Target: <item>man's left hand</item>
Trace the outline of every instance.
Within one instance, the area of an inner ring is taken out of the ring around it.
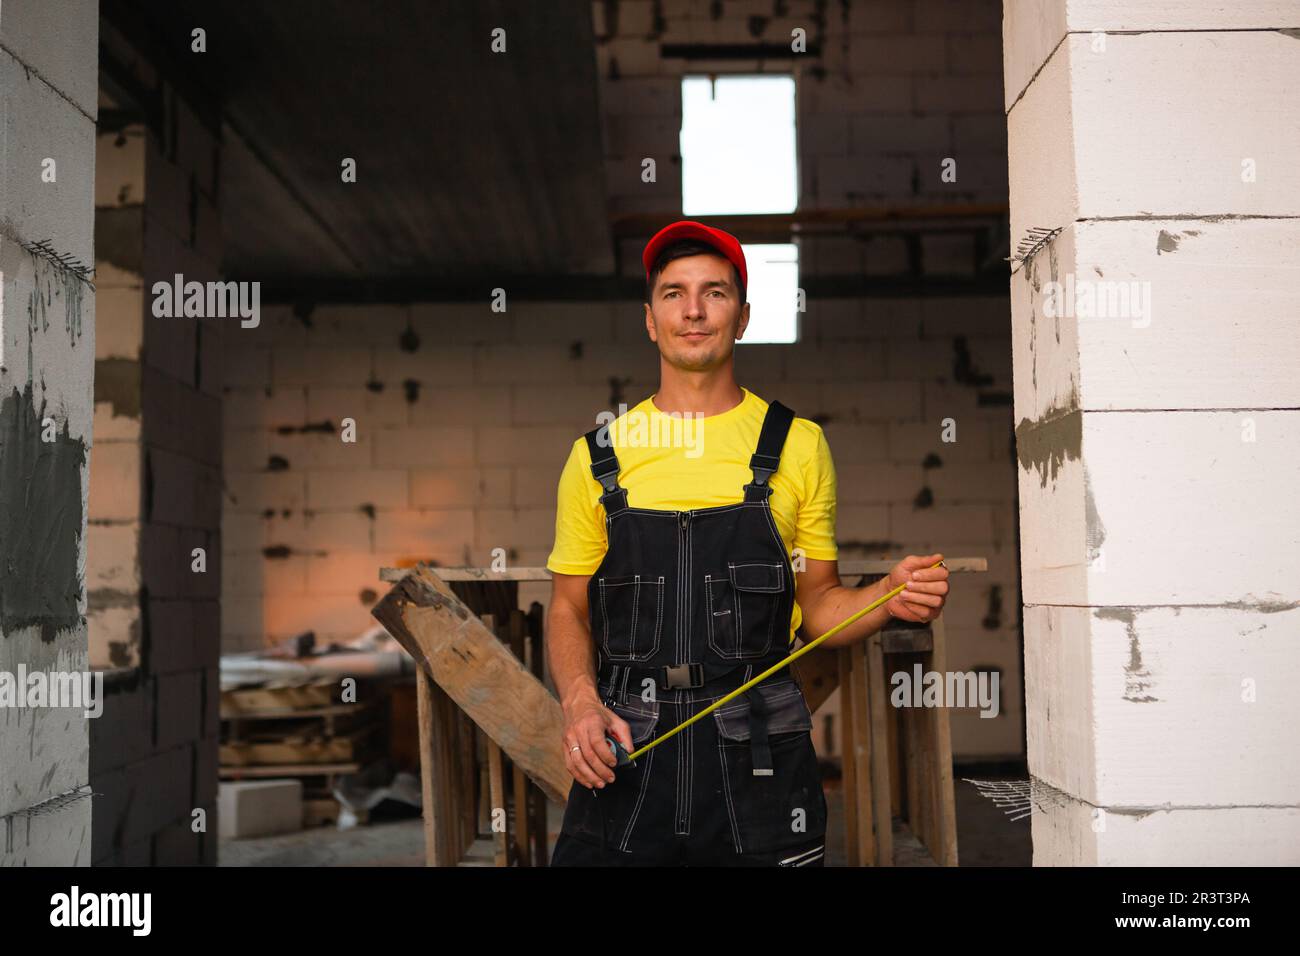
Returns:
[[[906,588],[884,605],[892,616],[906,621],[923,623],[931,621],[938,617],[944,605],[949,588],[948,582],[949,572],[946,567],[930,567],[943,559],[942,553],[926,556],[908,556],[892,568],[889,574],[886,591],[890,591],[902,584]]]

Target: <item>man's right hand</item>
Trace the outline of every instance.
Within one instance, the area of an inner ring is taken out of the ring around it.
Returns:
[[[616,779],[612,769],[618,761],[605,737],[610,736],[619,741],[630,753],[633,749],[629,724],[597,700],[588,700],[564,709],[566,723],[563,736],[566,766],[576,781],[589,788],[602,788]]]

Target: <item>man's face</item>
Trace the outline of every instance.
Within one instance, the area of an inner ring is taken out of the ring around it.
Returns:
[[[733,352],[735,340],[741,338],[749,320],[749,303],[741,304],[732,264],[721,255],[701,254],[673,259],[658,276],[650,301],[645,308],[646,327],[651,340],[658,344],[662,357],[674,367],[694,371],[711,369],[723,364]]]

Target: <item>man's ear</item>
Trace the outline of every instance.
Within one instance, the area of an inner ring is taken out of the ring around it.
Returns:
[[[645,321],[646,327],[649,337],[652,342],[657,342],[657,332],[650,303],[644,303],[645,317]]]
[[[741,339],[750,319],[750,304],[748,301],[742,306],[741,313],[736,335],[737,340]]]

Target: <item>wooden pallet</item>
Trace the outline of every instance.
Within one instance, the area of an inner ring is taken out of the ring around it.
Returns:
[[[258,738],[222,743],[219,749],[220,764],[227,767],[246,766],[250,765],[360,763],[372,752],[373,739],[380,729],[378,724],[372,723],[346,733],[327,736],[287,735],[275,740],[268,736]]]
[[[362,703],[341,703],[336,700],[340,683],[332,680],[302,684],[241,688],[223,692],[220,710],[222,738],[219,748],[219,778],[226,780],[297,777],[303,783],[303,826],[310,827],[337,822],[341,810],[332,792],[339,777],[359,773],[374,750],[375,738],[384,725],[376,719],[375,695],[361,691]]]
[[[376,697],[368,695],[366,703],[340,704],[324,707],[284,710],[253,710],[224,712],[221,717],[223,743],[257,742],[267,740],[328,738],[348,733],[376,721]]]
[[[253,712],[269,713],[288,712],[326,708],[342,704],[339,698],[340,683],[334,679],[303,684],[274,685],[226,690],[222,692],[220,706],[222,718]]]

